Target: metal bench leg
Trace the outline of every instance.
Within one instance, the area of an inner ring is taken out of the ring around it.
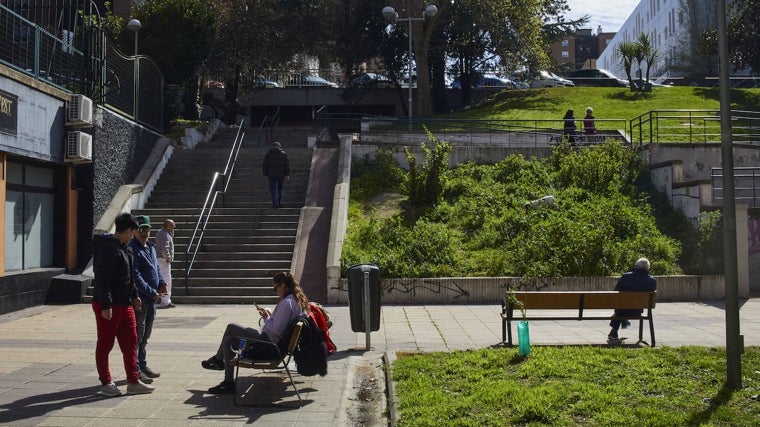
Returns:
[[[302,400],[298,391],[295,384],[287,364],[286,363],[285,368],[285,369],[287,373],[290,380],[292,386],[299,400],[299,407],[302,407]]]
[[[639,342],[642,342],[643,340],[643,319],[639,319]]]
[[[651,343],[651,347],[655,347],[655,335],[654,331],[653,320],[651,311],[650,309],[648,317],[650,329]]]
[[[506,324],[508,336],[508,346],[511,347],[513,346],[512,341],[511,321],[507,319]]]

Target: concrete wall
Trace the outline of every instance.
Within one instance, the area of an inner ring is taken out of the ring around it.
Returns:
[[[697,181],[711,178],[711,167],[720,167],[722,159],[720,144],[709,143],[703,144],[669,143],[660,143],[648,145],[649,165],[656,165],[671,162],[675,159],[679,159],[682,165],[682,182]],[[760,147],[738,144],[734,144],[734,167],[740,167],[757,166],[760,162]]]
[[[559,291],[588,291],[613,289],[618,279],[617,277],[577,277],[526,279],[514,277],[501,277],[497,278],[445,278],[381,279],[381,304],[499,304],[509,289]],[[657,276],[658,288],[658,301],[685,301],[723,299],[725,295],[723,276]],[[346,279],[341,279],[337,284],[328,288],[328,302],[332,304],[348,304],[348,285]],[[361,284],[352,284],[352,286],[361,286]]]
[[[42,305],[45,301],[50,287],[52,278],[63,273],[64,268],[51,268],[9,273],[5,276],[0,278],[0,314],[11,312],[34,306]]]

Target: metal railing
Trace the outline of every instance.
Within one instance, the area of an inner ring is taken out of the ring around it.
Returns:
[[[119,52],[107,39],[103,30],[95,25],[100,19],[94,3],[88,0],[56,0],[42,3],[22,1],[0,3],[0,63],[31,77],[68,92],[83,94],[103,105],[154,130],[163,132],[163,77],[156,65],[146,56],[128,57]]]
[[[225,194],[232,179],[239,152],[243,142],[245,134],[243,126],[244,120],[241,120],[238,131],[229,154],[225,168],[223,173],[215,172],[213,177],[197,222],[184,254],[185,274],[185,292],[189,296],[189,277],[198,252],[201,246],[207,225],[210,219],[218,197]]]
[[[734,167],[734,195],[736,204],[745,203],[751,208],[755,208],[760,207],[760,167]],[[723,185],[723,173],[722,168],[714,167],[711,170],[712,195],[714,205],[722,205],[724,188]]]
[[[437,138],[454,143],[469,143],[486,146],[527,146],[544,147],[558,140],[562,141],[564,120],[560,119],[487,120],[422,118],[409,120],[408,118],[320,112],[315,117],[315,134],[325,136],[330,132],[359,134],[360,140],[377,142],[381,139],[387,142],[394,142],[398,144],[419,144],[425,128]],[[583,134],[583,118],[577,118],[578,132],[576,138],[583,139],[584,144],[616,140],[627,142],[622,131],[629,124],[625,119],[596,119],[595,123],[597,131],[596,138],[586,138]]]
[[[721,133],[720,112],[716,110],[654,110],[636,117],[630,121],[630,134],[632,142],[635,147],[651,143],[689,143],[694,144],[721,143]],[[760,143],[760,112],[735,110],[731,112],[732,130],[733,143],[755,144]]]
[[[280,107],[278,107],[276,112],[273,116],[265,115],[258,129],[257,136],[257,147],[261,148],[262,136],[263,134],[264,142],[268,145],[272,143],[274,139],[274,131],[277,127],[279,123],[280,115]]]

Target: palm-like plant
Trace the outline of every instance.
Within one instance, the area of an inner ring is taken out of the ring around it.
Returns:
[[[633,42],[622,42],[617,45],[617,50],[621,58],[622,65],[627,77],[629,84],[632,89],[635,87],[631,73],[632,65],[637,52],[637,44]]]
[[[654,47],[650,39],[646,34],[642,32],[637,39],[636,44],[641,53],[642,59],[646,63],[645,76],[646,77],[645,82],[646,83],[645,90],[651,91],[651,85],[649,84],[650,70],[658,60],[660,55],[659,50]],[[639,60],[639,67],[641,63]]]

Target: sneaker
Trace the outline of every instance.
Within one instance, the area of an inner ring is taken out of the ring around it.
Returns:
[[[127,386],[127,394],[146,394],[154,392],[154,387],[147,385],[139,380],[137,383],[129,383]]]
[[[206,360],[201,362],[202,367],[206,369],[213,370],[218,370],[220,371],[225,369],[224,364],[224,362],[216,358],[216,356],[212,356],[212,357]]]
[[[219,385],[212,387],[208,389],[208,393],[213,394],[231,394],[235,392],[235,382],[222,381]]]
[[[146,366],[145,368],[141,369],[141,372],[145,374],[147,377],[152,378],[156,378],[160,377],[160,373],[159,373],[152,371],[152,369]]]
[[[113,397],[121,396],[122,394],[121,390],[117,387],[115,383],[111,382],[112,383],[102,385],[99,389],[98,393],[106,396]]]
[[[619,340],[617,331],[612,330],[608,335],[608,340]]]
[[[154,380],[146,375],[144,372],[140,371],[139,374],[139,380],[146,384],[152,384]]]
[[[157,308],[162,309],[173,308],[177,306],[171,302],[165,305],[161,305],[157,306]]]
[[[629,320],[623,320],[621,323],[621,328],[623,329],[627,329],[630,325],[631,324]]]

